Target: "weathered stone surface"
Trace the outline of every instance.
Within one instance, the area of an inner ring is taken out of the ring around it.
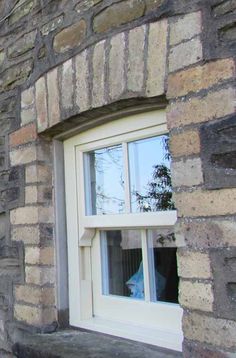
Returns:
[[[166,72],[167,60],[167,36],[168,24],[166,20],[164,20],[151,24],[150,24],[148,40],[148,48],[147,71],[146,95],[149,97],[160,95],[164,93],[164,84]]]
[[[38,132],[40,132],[44,130],[48,127],[48,117],[47,100],[46,81],[45,77],[40,77],[42,78],[38,79],[35,86],[36,90],[36,102],[37,120]]]
[[[36,351],[39,358],[62,358],[66,357],[74,358],[78,358],[78,351],[81,358],[93,358],[97,357],[110,358],[115,356],[125,358],[167,358],[182,357],[181,353],[152,346],[144,345],[140,343],[89,332],[64,331],[48,335],[35,335],[23,342],[19,342],[15,347],[14,351],[17,355],[18,358],[26,358],[25,353],[29,354],[27,358],[34,357]]]
[[[125,87],[124,68],[125,70],[124,64],[125,49],[124,34],[122,33],[112,37],[110,45],[111,46],[110,50],[109,59],[109,94],[112,100],[114,100],[122,95],[123,92]]]
[[[75,9],[76,9],[77,13],[79,14],[83,14],[83,13],[91,8],[96,5],[100,3],[103,0],[85,0],[83,1],[78,3],[78,4]]]
[[[36,35],[36,31],[33,31],[24,35],[8,47],[8,57],[10,58],[14,58],[23,54],[27,52],[33,48],[34,46]]]
[[[197,12],[195,13],[191,13],[181,17],[177,17],[170,25],[170,45],[175,45],[185,40],[188,40],[197,35],[201,33],[202,27],[201,12]]]
[[[25,173],[26,178],[25,179],[27,184],[32,183],[40,183],[38,182],[45,183],[51,183],[52,177],[52,175],[51,168],[45,165],[35,164],[31,165],[26,167],[26,175]]]
[[[7,91],[15,88],[25,82],[29,76],[32,70],[33,64],[32,65],[32,60],[27,60],[27,61],[12,67],[11,68],[6,70],[1,76],[0,81],[0,92],[5,91]]]
[[[10,161],[12,166],[19,165],[21,165],[35,161],[37,156],[36,153],[36,147],[33,145],[25,147],[24,147],[17,149],[12,150],[10,153]]]
[[[48,108],[49,126],[53,126],[54,125],[60,121],[60,117],[59,96],[59,91],[58,74],[58,70],[56,67],[54,70],[50,71],[47,75],[47,79],[48,99]]]
[[[24,144],[35,141],[37,137],[37,134],[36,127],[35,123],[28,124],[30,125],[25,126],[14,132],[10,135],[10,146],[12,147]]]
[[[30,284],[39,285],[44,285],[53,284],[55,281],[55,272],[54,268],[49,267],[33,266],[26,266],[25,269],[25,279],[26,283]]]
[[[191,247],[199,248],[220,247],[229,247],[236,246],[235,240],[236,230],[235,222],[235,218],[211,219],[202,219],[186,220],[179,222],[177,228],[176,226],[175,234],[177,237],[181,236],[182,240],[186,241],[187,245]]]
[[[110,29],[117,27],[123,24],[127,23],[140,17],[144,14],[145,6],[144,2],[141,0],[125,0],[114,4],[102,11],[97,15],[95,17],[93,23],[93,28],[95,32],[99,33],[107,31]]]
[[[218,349],[213,347],[205,346],[201,343],[197,343],[192,341],[187,341],[186,339],[183,343],[183,353],[184,357],[189,358],[235,358],[236,354],[236,353],[228,352],[224,351],[219,348]]]
[[[52,323],[55,319],[55,313],[53,309],[51,307],[50,309],[46,308],[39,308],[37,307],[24,304],[15,304],[14,309],[14,316],[17,320],[26,322],[27,323],[36,326],[38,326]]]
[[[147,29],[146,26],[143,26],[130,31],[128,41],[129,41],[128,54],[128,61],[127,84],[128,90],[136,92],[143,90],[144,78],[144,50],[146,33]]]
[[[145,0],[146,7],[146,11],[147,13],[151,11],[156,10],[164,4],[165,4],[166,0]]]
[[[88,61],[87,57],[88,55],[87,51],[83,51],[82,53],[78,55],[75,59],[76,81],[76,103],[79,108],[81,112],[86,110],[89,109],[89,78]]]
[[[184,102],[180,101],[173,103],[168,107],[167,116],[167,123],[169,128],[173,128],[183,126],[190,124],[199,123],[209,121],[216,118],[220,118],[235,112],[235,107],[234,103],[236,96],[236,92],[234,88],[229,87],[229,88],[219,90],[215,92],[210,92],[205,96],[201,98],[191,98]],[[224,106],[220,105],[224,102]]]
[[[50,247],[41,248],[37,246],[33,247],[33,246],[28,247],[29,246],[25,247],[25,264],[34,265],[50,265],[52,266],[54,262],[54,249],[51,247]]]
[[[221,16],[233,11],[236,10],[236,5],[234,0],[227,0],[214,7],[213,12],[215,17],[216,16]]]
[[[170,75],[168,81],[168,90],[167,94],[170,98],[183,96],[191,92],[197,92],[201,90],[206,89],[228,79],[235,78],[235,64],[233,59],[224,59],[209,63],[179,72]]]
[[[74,24],[69,27],[64,29],[55,36],[53,44],[53,47],[56,52],[63,53],[69,50],[79,46],[85,37],[87,28],[86,23],[84,20],[80,20],[78,23]]]
[[[74,85],[73,77],[74,75],[74,71],[72,65],[72,60],[70,59],[63,64],[62,68],[62,72],[61,91],[61,102],[64,109],[68,109],[73,107],[73,103]]]
[[[235,214],[236,189],[223,189],[216,191],[208,191],[196,190],[192,192],[184,192],[174,193],[174,199],[178,212],[178,216],[182,217],[211,216]]]
[[[200,153],[200,139],[199,134],[197,130],[190,130],[179,133],[171,135],[170,140],[170,149],[172,157],[178,157],[191,155]]]
[[[49,287],[43,287],[43,288],[32,286],[24,285],[20,285],[15,287],[15,297],[16,301],[21,302],[29,303],[38,305],[40,304],[47,305],[51,305],[55,303],[54,300],[54,295],[55,293],[53,288]]]
[[[194,310],[199,310],[207,312],[212,312],[213,310],[213,303],[214,299],[213,295],[212,284],[208,283],[194,282],[184,280],[180,280],[179,289],[179,303],[183,306],[189,309]]]
[[[21,1],[18,1],[13,9],[13,12],[9,20],[10,24],[14,24],[15,23],[25,16],[29,14],[38,4],[38,0],[33,0],[25,2],[24,0],[19,0]]]
[[[10,216],[10,220],[12,225],[23,224],[37,224],[38,222],[38,209],[37,207],[27,206],[28,207],[23,207],[12,210],[11,209]]]
[[[236,347],[236,338],[235,334],[236,326],[236,322],[231,320],[217,319],[212,317],[206,316],[196,313],[185,313],[183,320],[183,328],[186,338],[193,340],[199,341],[203,343],[208,343],[219,347],[222,349],[230,349],[234,350]]]
[[[39,232],[39,228],[36,226],[17,226],[12,228],[11,234],[13,242],[14,241],[22,241],[26,244],[30,244],[34,245],[35,244],[39,244],[40,237]]]
[[[3,63],[5,58],[5,51],[4,50],[0,50],[0,67]]]
[[[172,162],[172,168],[171,166],[172,174],[172,183],[173,187],[177,187],[186,186],[190,187],[192,186],[199,185],[204,182],[203,181],[203,177],[201,160],[198,158],[194,159],[191,159],[183,160],[176,162],[177,161]]]
[[[21,93],[21,108],[23,109],[28,107],[34,104],[35,100],[34,93],[34,86],[31,87]]]
[[[179,249],[177,252],[178,272],[179,276],[185,278],[191,278],[208,279],[212,278],[212,273],[210,263],[210,259],[209,254],[200,252],[198,251],[194,251],[183,249]]]
[[[51,32],[57,29],[63,22],[63,15],[60,16],[54,19],[48,23],[43,26],[41,30],[42,35],[46,36],[47,35]]]
[[[169,59],[169,71],[172,72],[183,68],[198,62],[203,59],[202,44],[199,37],[197,37],[191,40],[180,44],[174,47],[170,50]]]
[[[101,106],[105,104],[105,75],[105,47],[104,49],[105,42],[101,41],[94,47],[93,58],[93,77],[92,98],[92,105],[93,107],[97,107]]]

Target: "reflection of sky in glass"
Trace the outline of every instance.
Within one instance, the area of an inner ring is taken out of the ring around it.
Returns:
[[[157,165],[164,164],[168,168],[170,167],[170,163],[166,156],[167,152],[164,140],[168,137],[164,135],[162,136],[154,137],[136,141],[129,143],[128,147],[129,153],[130,184],[131,200],[131,212],[150,211],[155,211],[155,199],[151,200],[150,198],[144,199],[142,202],[142,208],[138,200],[138,195],[147,196],[148,191],[150,188],[149,183],[153,182],[153,178],[154,168]]]
[[[90,177],[90,184],[92,209],[88,210],[94,215],[122,213],[124,210],[124,184],[123,163],[122,148],[121,144],[116,146],[99,149],[89,153]]]

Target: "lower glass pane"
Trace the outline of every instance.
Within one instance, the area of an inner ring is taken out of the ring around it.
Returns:
[[[144,283],[143,272],[142,255],[141,234],[141,230],[111,230],[102,232],[101,240],[102,272],[103,294],[108,295],[116,295],[139,299],[144,299]]]
[[[171,230],[167,229],[162,229],[158,230],[148,230],[148,245],[149,267],[150,284],[151,292],[151,301],[161,301],[165,302],[178,303],[178,286],[179,280],[178,276],[177,271],[176,248],[174,247],[175,239],[174,234]]]

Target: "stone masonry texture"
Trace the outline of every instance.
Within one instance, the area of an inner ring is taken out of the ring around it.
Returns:
[[[57,254],[58,237],[55,210],[55,179],[54,137],[65,138],[67,131],[95,127],[102,117],[112,119],[117,112],[136,111],[165,108],[170,139],[169,144],[172,160],[171,166],[174,200],[178,218],[175,228],[176,241],[182,243],[177,251],[179,283],[179,302],[183,309],[183,356],[187,358],[236,358],[236,316],[235,312],[236,282],[236,204],[236,134],[235,126],[236,112],[236,6],[233,0],[72,0],[0,0],[0,357],[12,357],[12,345],[16,357],[23,357],[28,347],[16,345],[32,333],[41,333],[39,340],[61,327],[68,327],[68,305],[62,309],[57,293],[58,286],[67,287],[66,272],[61,275]],[[42,347],[44,357],[52,357],[47,336]],[[69,340],[61,335],[60,340],[66,351]],[[35,346],[24,357],[35,357]],[[138,355],[142,356],[142,344],[138,344]],[[173,353],[164,352],[162,356],[171,357]]]

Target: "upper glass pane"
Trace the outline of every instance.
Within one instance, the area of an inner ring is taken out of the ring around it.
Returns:
[[[85,176],[86,198],[86,215],[99,215],[123,213],[125,204],[124,195],[124,175],[123,162],[122,145],[118,145],[95,150],[85,154]]]
[[[170,170],[170,156],[168,148],[169,139],[167,135],[163,135],[135,141],[128,144],[129,165],[130,185],[131,209],[132,212],[144,212],[168,210],[174,210],[174,205],[172,201],[172,196]]]

